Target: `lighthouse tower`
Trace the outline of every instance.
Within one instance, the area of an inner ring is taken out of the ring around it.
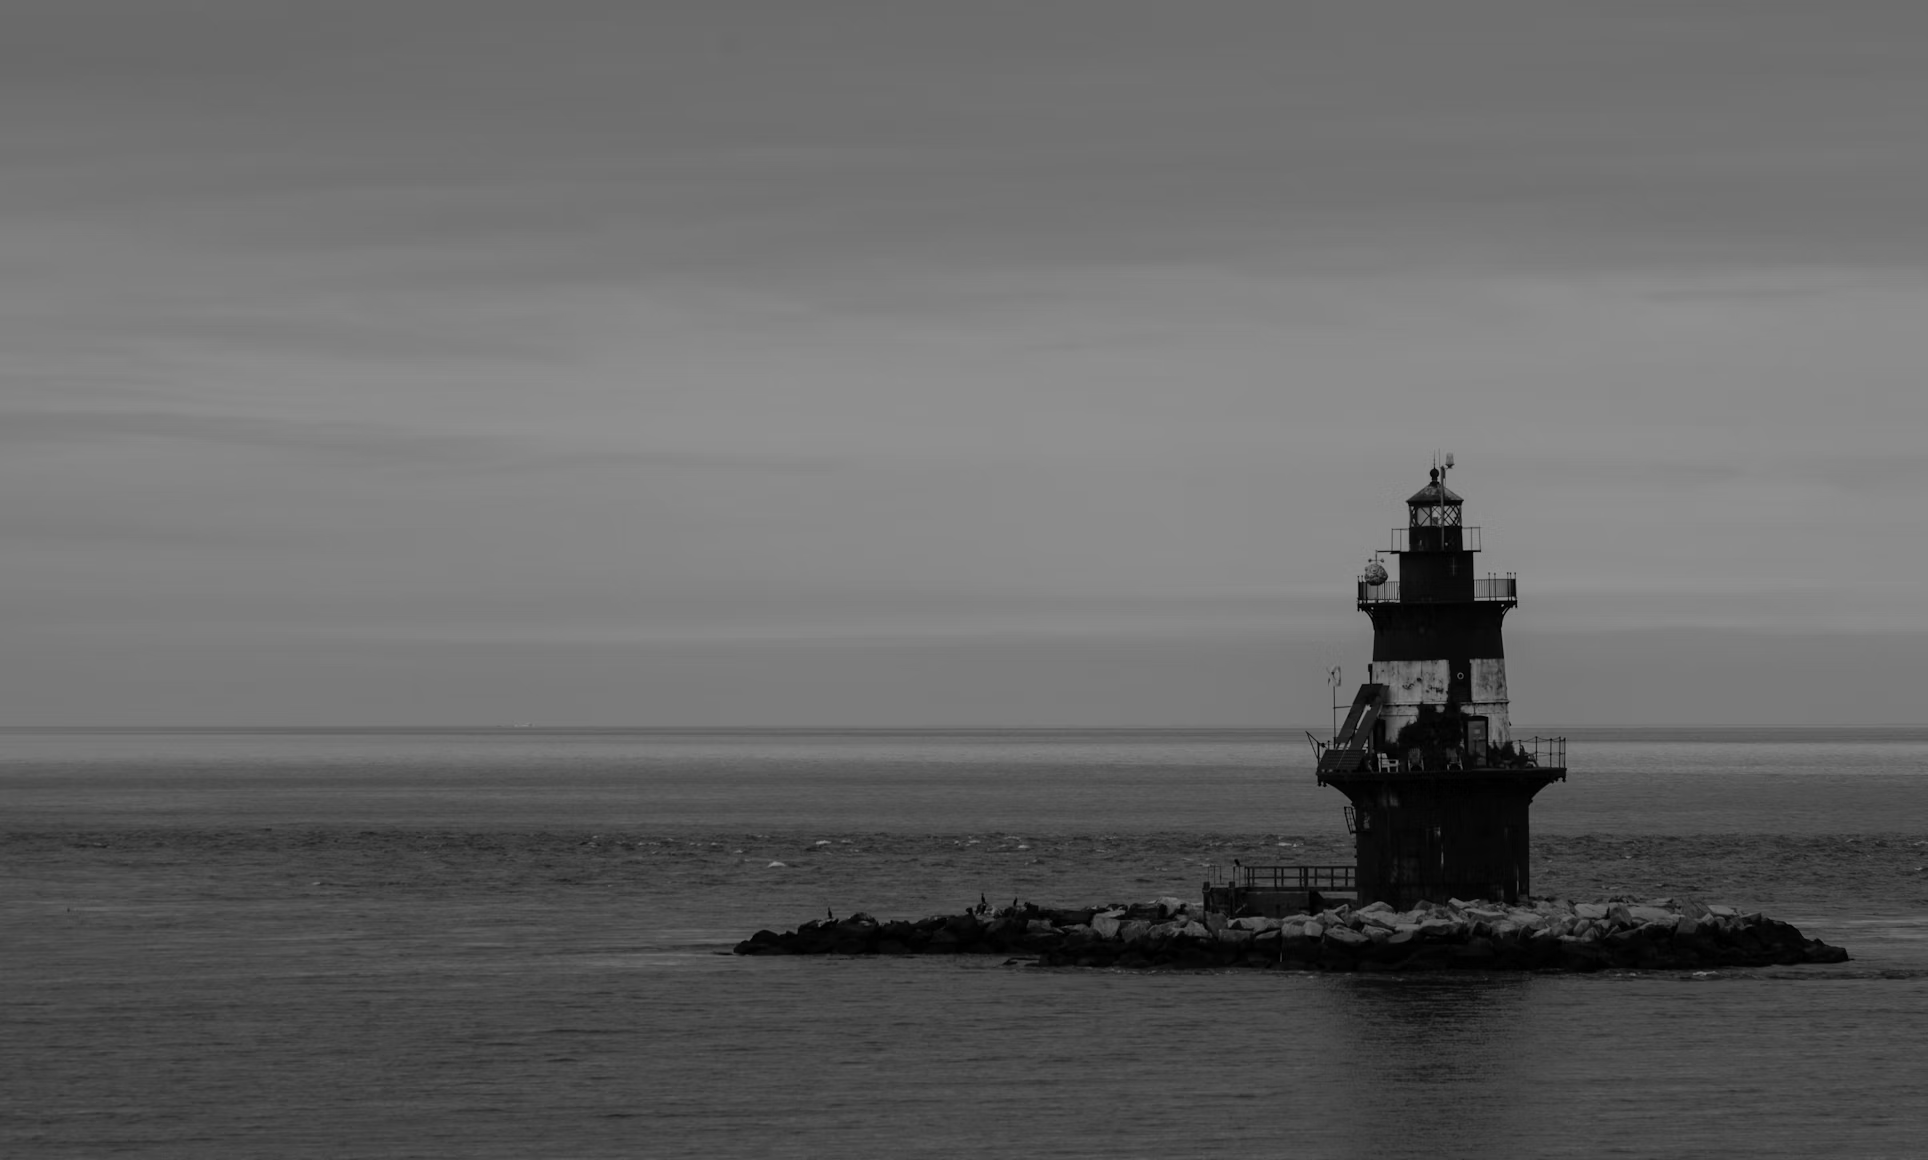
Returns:
[[[1383,706],[1373,727],[1378,750],[1419,718],[1425,707],[1455,704],[1468,721],[1467,752],[1477,754],[1509,742],[1508,698],[1501,630],[1502,617],[1517,604],[1515,577],[1477,577],[1474,557],[1480,550],[1480,529],[1463,525],[1463,499],[1444,484],[1444,466],[1435,466],[1429,483],[1408,499],[1409,526],[1393,529],[1391,553],[1398,559],[1398,579],[1374,583],[1380,576],[1370,565],[1358,584],[1358,606],[1371,617],[1375,631],[1370,680],[1386,687]]]
[[[1516,577],[1477,574],[1481,530],[1463,521],[1463,499],[1444,483],[1453,457],[1433,466],[1429,482],[1407,500],[1408,519],[1357,580],[1357,601],[1374,623],[1373,660],[1344,723],[1318,758],[1318,783],[1338,787],[1352,802],[1346,814],[1357,845],[1356,886],[1360,902],[1383,901],[1403,908],[1423,899],[1474,898],[1516,901],[1529,891],[1528,806],[1539,790],[1566,775],[1564,738],[1515,738],[1510,722],[1501,621],[1517,603]],[[1381,560],[1396,556],[1397,577],[1391,577]]]

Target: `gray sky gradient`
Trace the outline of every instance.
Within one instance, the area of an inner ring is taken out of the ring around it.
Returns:
[[[1326,665],[1363,677],[1371,636],[1349,587],[1437,450],[1451,449],[1492,569],[1522,573],[1523,606],[1508,622],[1517,718],[1529,723],[1918,721],[1908,673],[1928,636],[1923,520],[1928,424],[1928,9],[1914,4],[1656,4],[588,3],[9,0],[0,57],[0,495],[0,721],[13,723],[1312,724],[1324,719]]]

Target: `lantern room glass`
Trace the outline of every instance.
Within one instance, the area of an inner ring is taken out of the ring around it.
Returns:
[[[1462,510],[1459,505],[1437,504],[1412,504],[1410,508],[1411,519],[1410,526],[1417,528],[1422,527],[1456,527],[1461,525]]]

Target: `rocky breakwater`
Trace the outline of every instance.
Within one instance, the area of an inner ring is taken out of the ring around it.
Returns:
[[[882,921],[865,914],[813,922],[788,932],[760,931],[734,948],[742,955],[990,954],[1035,956],[1041,965],[1103,967],[1232,967],[1331,970],[1496,970],[1709,969],[1847,961],[1847,951],[1804,936],[1787,922],[1685,899],[1621,899],[1579,903],[1549,898],[1515,906],[1457,899],[1398,911],[1383,903],[1287,918],[1230,918],[1170,897],[1153,902],[1072,910],[1023,904],[909,921]]]

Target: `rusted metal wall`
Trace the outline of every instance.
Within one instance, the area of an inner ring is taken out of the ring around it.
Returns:
[[[1351,777],[1333,781],[1353,802],[1358,815],[1356,837],[1358,895],[1362,903],[1381,901],[1403,908],[1421,900],[1443,902],[1455,897],[1516,901],[1530,892],[1529,807],[1532,798],[1551,778],[1538,772],[1457,778],[1395,778]]]
[[[1505,663],[1503,656],[1474,658],[1374,661],[1369,666],[1369,681],[1387,686],[1388,694],[1380,715],[1388,738],[1396,736],[1400,728],[1418,718],[1420,705],[1445,706],[1450,699],[1456,700],[1464,714],[1489,718],[1489,743],[1496,746],[1508,742],[1511,738]]]

